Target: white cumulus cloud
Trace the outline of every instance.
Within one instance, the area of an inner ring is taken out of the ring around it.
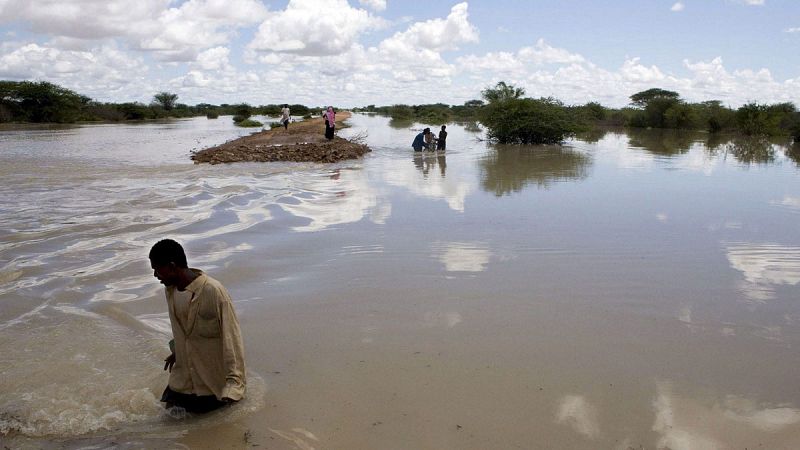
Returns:
[[[376,11],[381,11],[386,10],[387,4],[386,0],[359,0],[359,3],[363,5]]]
[[[385,23],[383,20],[370,14],[365,10],[351,7],[346,0],[290,0],[285,10],[270,14],[260,26],[254,38],[247,47],[252,50],[259,51],[292,53],[300,55],[320,56],[340,54],[347,51],[355,44],[360,35],[368,30],[382,27]]]

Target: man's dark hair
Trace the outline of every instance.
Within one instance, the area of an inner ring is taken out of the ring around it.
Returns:
[[[167,265],[174,262],[176,266],[180,268],[188,268],[187,261],[183,247],[177,242],[171,239],[163,239],[155,244],[151,249],[149,255],[149,259],[157,266]]]

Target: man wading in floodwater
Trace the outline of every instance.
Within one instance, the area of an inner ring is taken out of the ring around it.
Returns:
[[[243,347],[239,324],[229,294],[220,283],[197,269],[189,269],[183,248],[175,240],[165,239],[154,244],[149,254],[150,263],[156,278],[166,286],[166,298],[174,340],[170,341],[171,355],[165,359],[165,370],[170,370],[169,383],[161,398],[166,408],[181,407],[190,412],[205,413],[240,400],[244,397],[246,380]]]

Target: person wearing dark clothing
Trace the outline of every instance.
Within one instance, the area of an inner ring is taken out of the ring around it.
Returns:
[[[415,152],[417,152],[422,151],[422,150],[425,145],[425,138],[426,136],[429,132],[427,128],[426,129],[419,133],[415,138],[412,144],[412,146]]]
[[[447,126],[443,125],[440,132],[439,131],[437,146],[437,150],[445,151],[446,149],[446,144],[447,132],[445,131],[446,127]]]

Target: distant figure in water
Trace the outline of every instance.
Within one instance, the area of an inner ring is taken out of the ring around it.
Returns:
[[[284,104],[284,105],[281,111],[281,122],[288,131],[288,125],[290,121],[290,110],[288,104]]]
[[[437,150],[444,151],[446,150],[446,142],[447,134],[449,134],[445,131],[446,127],[447,126],[443,125],[441,127],[441,131],[439,132],[437,144]]]
[[[334,138],[335,124],[335,112],[332,106],[329,106],[323,116],[325,119],[326,130],[325,131],[325,136],[328,140],[332,140]]]
[[[423,147],[425,147],[426,143],[427,137],[430,133],[430,129],[426,128],[417,135],[412,143],[412,148],[417,152],[422,151]]]
[[[239,323],[229,294],[219,282],[197,269],[188,268],[185,252],[180,244],[169,238],[156,243],[150,251],[149,257],[154,276],[166,287],[166,298],[173,337],[169,343],[171,353],[165,360],[164,370],[170,370],[169,381],[161,399],[167,409],[174,407],[183,407],[187,412],[205,413],[240,400],[244,397],[246,384],[243,345]]]

